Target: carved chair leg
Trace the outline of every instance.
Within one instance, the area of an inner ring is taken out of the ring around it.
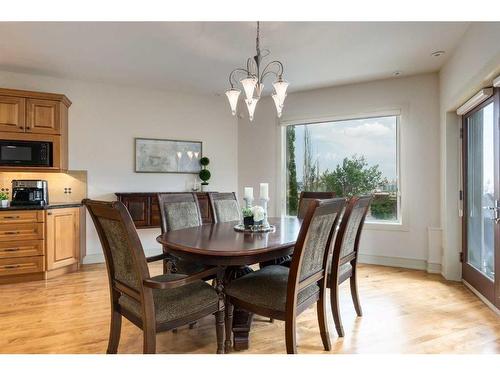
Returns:
[[[341,319],[339,307],[338,289],[338,285],[333,286],[335,287],[330,288],[330,294],[331,308],[335,325],[336,329],[337,332],[339,337],[344,337],[344,332]]]
[[[325,295],[324,290],[321,294],[319,299],[317,303],[317,315],[321,338],[324,346],[324,350],[329,351],[331,350],[331,346],[330,337],[328,329],[327,318]]]
[[[189,324],[189,329],[193,329],[197,324],[199,322],[195,321],[190,323]]]
[[[297,354],[296,341],[296,320],[294,316],[292,319],[287,319],[285,322],[285,330],[286,346],[287,354]]]
[[[362,311],[359,299],[357,283],[357,279],[355,269],[355,265],[353,268],[353,273],[351,277],[350,278],[350,286],[351,294],[353,302],[357,315],[360,317],[362,316]]]
[[[143,353],[146,354],[155,354],[156,352],[156,333],[154,327],[145,326],[143,329]]]
[[[107,354],[116,354],[117,352],[120,339],[121,329],[122,318],[121,314],[116,311],[112,308],[110,327],[109,338],[107,350]]]
[[[217,347],[217,354],[224,354],[224,314],[224,310],[220,310],[215,313],[216,321],[216,327]]]

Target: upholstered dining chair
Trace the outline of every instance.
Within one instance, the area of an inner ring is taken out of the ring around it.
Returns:
[[[173,329],[214,313],[216,319],[217,353],[224,353],[224,299],[212,286],[200,279],[222,271],[217,268],[208,268],[194,275],[167,274],[151,277],[141,243],[132,219],[126,207],[120,202],[105,202],[86,199],[81,202],[86,206],[94,223],[104,252],[110,290],[111,304],[111,322],[107,354],[117,353],[120,337],[122,315],[143,331],[143,353],[156,353],[156,333]]]
[[[197,197],[195,193],[158,193],[158,200],[161,222],[161,234],[165,233],[169,231],[199,226],[203,224]],[[178,273],[189,274],[198,272],[206,268],[205,265],[195,262],[185,260],[168,253],[168,249],[164,247],[162,252],[167,255],[164,259],[164,273]]]
[[[238,221],[242,219],[241,209],[239,205],[238,201],[234,192],[228,193],[216,193],[212,192],[208,194],[211,207],[214,214],[214,218],[215,222],[223,222]]]
[[[226,287],[226,334],[231,332],[227,329],[232,326],[232,311],[235,306],[260,315],[285,321],[285,332],[287,353],[297,353],[295,328],[297,316],[313,304],[317,302],[317,314],[324,350],[331,350],[331,345],[327,326],[325,297],[327,276],[327,265],[330,246],[337,225],[338,219],[345,204],[345,199],[330,199],[328,200],[316,200],[310,204],[299,233],[293,254],[292,263],[290,268],[278,265],[271,265],[232,281]]]
[[[372,200],[371,194],[366,196],[353,197],[349,200],[343,216],[341,222],[335,241],[331,259],[331,266],[328,270],[328,285],[330,292],[331,307],[337,333],[340,337],[344,337],[344,332],[341,319],[339,307],[339,297],[338,286],[348,279],[350,280],[350,290],[356,312],[358,316],[362,316],[362,311],[359,299],[357,283],[357,262],[359,245],[360,239],[366,216]]]
[[[328,199],[335,198],[336,194],[333,192],[301,192],[299,199],[299,205],[297,215],[298,219],[303,219],[307,211],[309,203],[313,200],[318,199]]]

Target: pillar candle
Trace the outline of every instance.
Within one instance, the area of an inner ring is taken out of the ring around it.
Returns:
[[[260,198],[263,199],[269,200],[269,184],[267,183],[260,183]]]
[[[253,187],[245,187],[244,190],[244,198],[246,199],[253,200]]]

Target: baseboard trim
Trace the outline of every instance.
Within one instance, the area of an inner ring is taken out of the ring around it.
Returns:
[[[102,254],[87,254],[83,259],[82,264],[92,264],[103,263],[105,262],[104,255],[104,254],[100,253]],[[147,249],[143,252],[145,252],[145,256],[148,257],[160,254],[162,250],[154,249]]]
[[[470,284],[464,280],[462,278],[462,283],[470,290],[486,305],[495,313],[500,316],[500,310],[495,306],[478,291]]]
[[[382,256],[365,254],[358,254],[358,262],[360,263],[378,265],[395,267],[413,269],[419,270],[423,270],[429,273],[441,273],[441,265],[437,263],[430,263],[424,260],[406,258]]]

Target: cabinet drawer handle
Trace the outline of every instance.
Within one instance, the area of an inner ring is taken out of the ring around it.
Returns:
[[[20,250],[20,248],[8,248],[3,250],[5,252],[15,252]]]
[[[18,268],[21,266],[19,265],[6,265],[1,268],[6,269],[11,269]]]
[[[4,216],[4,219],[18,219],[21,217],[19,216]]]
[[[6,235],[13,235],[21,233],[18,231],[11,231],[9,232],[5,232]]]

